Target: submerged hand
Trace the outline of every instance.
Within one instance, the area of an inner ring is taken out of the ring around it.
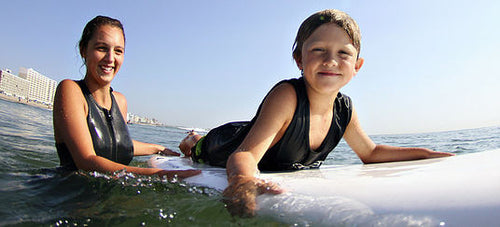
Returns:
[[[223,193],[223,200],[227,207],[228,211],[234,216],[247,217],[251,217],[255,216],[255,212],[257,208],[256,199],[257,196],[264,193],[279,194],[283,192],[284,190],[280,188],[277,184],[253,177],[241,176],[232,177],[228,186]]]
[[[157,174],[161,177],[166,176],[167,178],[167,179],[171,180],[175,177],[177,177],[177,179],[182,179],[197,175],[201,173],[201,170],[197,170],[191,169],[193,170],[160,170]]]

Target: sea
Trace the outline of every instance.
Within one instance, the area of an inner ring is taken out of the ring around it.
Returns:
[[[120,171],[108,174],[81,171],[68,173],[58,169],[59,162],[54,143],[51,110],[0,100],[0,226],[297,226],[301,223],[284,223],[268,218],[235,218],[228,213],[223,203],[221,193],[212,189],[188,185],[178,180],[168,180],[153,176],[140,176]],[[500,148],[500,126],[431,133],[384,135],[374,135],[370,137],[377,143],[399,146],[419,146],[441,151],[453,152],[458,155],[496,149]],[[178,143],[186,134],[187,128],[162,126],[134,125],[128,126],[133,138],[140,141],[161,144],[178,152]],[[330,155],[323,165],[347,165],[362,164],[346,143],[342,142]],[[147,167],[148,157],[135,157],[130,165]]]

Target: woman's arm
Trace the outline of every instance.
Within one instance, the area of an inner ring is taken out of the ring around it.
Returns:
[[[357,114],[354,108],[351,120],[344,134],[344,138],[348,144],[358,156],[364,164],[372,163],[400,161],[442,157],[453,156],[454,154],[443,152],[439,152],[424,148],[410,147],[412,148],[390,146],[386,145],[376,145],[361,128]]]
[[[85,99],[77,83],[71,80],[64,80],[59,85],[56,91],[53,113],[53,117],[55,138],[57,143],[65,143],[78,169],[88,171],[109,172],[113,172],[124,169],[130,172],[146,175],[150,175],[157,174],[162,176],[172,174],[172,173],[161,169],[133,167],[120,164],[96,155],[93,146],[92,139],[86,121],[88,109]],[[183,174],[192,175],[196,175],[199,171],[190,171],[183,173],[178,173],[179,177],[186,176]]]
[[[134,152],[134,156],[139,156],[156,154],[166,149],[165,147],[160,145],[148,143],[141,142],[139,141],[133,140]]]

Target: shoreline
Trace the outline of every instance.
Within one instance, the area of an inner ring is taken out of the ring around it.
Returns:
[[[1,93],[0,94],[0,99],[11,102],[23,104],[32,106],[44,109],[51,110],[52,110],[52,105],[43,104],[36,102],[31,101],[17,97],[11,96]]]
[[[128,125],[139,125],[154,126],[165,126],[169,127],[167,125],[159,123],[157,124],[144,123],[136,122],[131,122],[129,121],[125,123]]]
[[[17,103],[31,106],[39,108],[44,109],[51,111],[53,110],[52,105],[48,105],[39,103],[38,102],[28,101],[25,99],[24,99],[17,97],[11,96],[1,93],[0,94],[0,99],[3,100],[14,103]],[[139,122],[127,122],[127,125],[132,124],[142,125],[155,126],[167,126],[164,124],[160,123],[156,124],[152,124]]]

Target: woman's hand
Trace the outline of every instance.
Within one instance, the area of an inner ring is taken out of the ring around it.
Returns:
[[[228,210],[233,216],[248,217],[254,217],[257,209],[256,198],[258,195],[266,193],[279,194],[283,192],[284,190],[280,188],[277,184],[253,177],[243,176],[239,175],[232,177],[229,181],[230,183],[223,193],[223,200],[226,205]]]
[[[165,148],[158,153],[158,154],[162,154],[168,156],[180,156],[181,154],[177,152],[172,151],[171,149]]]

